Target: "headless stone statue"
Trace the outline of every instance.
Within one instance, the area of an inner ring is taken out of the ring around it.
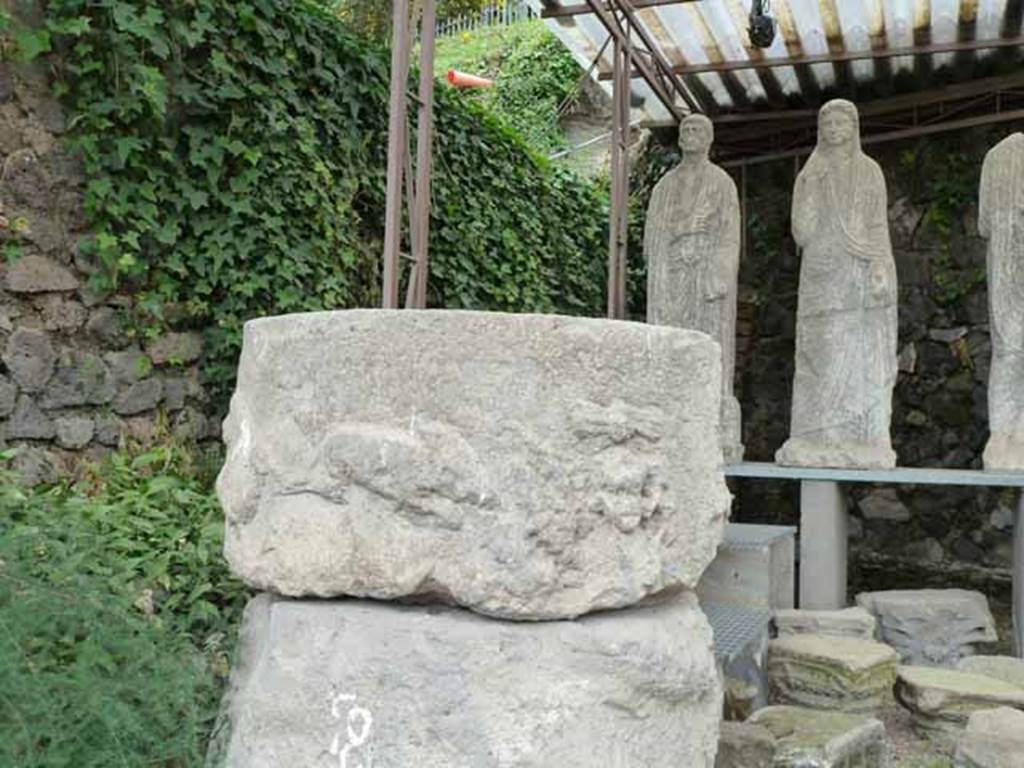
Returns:
[[[979,231],[988,242],[987,264],[992,346],[993,352],[989,385],[989,416],[991,436],[984,453],[985,469],[997,470],[1024,471],[1024,134],[1014,133],[997,144],[986,156],[982,169],[979,212]]]
[[[644,248],[648,268],[647,319],[649,323],[698,330],[708,334],[719,343],[722,355],[722,378],[721,429],[723,454],[726,462],[733,463],[742,459],[740,406],[733,394],[737,278],[739,258],[740,218],[736,186],[727,173],[709,161],[708,155],[713,139],[713,125],[701,114],[685,118],[680,127],[681,163],[661,179],[653,191],[647,214]]]
[[[818,144],[796,181],[792,207],[793,235],[802,252],[797,323],[796,356],[790,438],[775,456],[779,464],[803,466],[886,468],[896,465],[889,434],[892,395],[897,373],[897,281],[888,228],[886,188],[880,166],[861,151],[857,107],[845,100],[832,100],[819,113]]]

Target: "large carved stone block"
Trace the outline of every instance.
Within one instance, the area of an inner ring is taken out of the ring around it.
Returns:
[[[250,602],[243,625],[240,654],[225,707],[227,719],[217,755],[228,768],[334,765],[415,768],[489,767],[500,768],[682,768],[713,768],[722,700],[712,652],[711,630],[691,594],[686,594],[657,604],[592,615],[573,621],[530,623],[496,621],[459,609],[395,605],[356,600],[297,601],[261,596]]]
[[[820,711],[808,708],[791,706],[771,706],[758,711],[746,722],[767,728],[777,739],[774,768],[888,768],[890,751],[885,738],[885,728],[881,721],[868,716],[836,712]]]
[[[520,619],[555,619],[626,606],[667,588],[694,588],[720,541],[730,498],[723,479],[718,434],[720,363],[718,347],[702,334],[673,328],[589,319],[441,311],[420,312],[363,310],[268,318],[247,323],[236,390],[224,431],[229,453],[217,487],[227,515],[225,553],[235,573],[253,587],[289,596],[355,596],[389,599],[417,596],[464,606],[492,616]]]
[[[939,737],[959,734],[973,712],[1005,706],[1024,710],[1024,690],[1010,683],[986,676],[956,670],[927,667],[906,666],[899,668],[894,692],[898,702],[911,712],[915,725],[924,732]]]
[[[985,596],[975,591],[956,589],[940,590],[898,590],[860,593],[856,599],[857,604],[877,617],[879,638],[897,650],[903,663],[922,666],[953,667],[962,657],[974,655],[977,644],[995,642],[998,638],[994,621]]]
[[[896,675],[898,656],[891,647],[870,640],[809,634],[783,636],[769,644],[768,671],[770,698],[773,703],[856,712],[872,711],[891,701],[891,691]]]

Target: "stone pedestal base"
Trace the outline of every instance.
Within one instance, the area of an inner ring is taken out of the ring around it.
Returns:
[[[357,600],[323,601],[288,600],[259,595],[248,606],[242,631],[240,657],[226,702],[224,747],[213,763],[231,768],[279,768],[283,766],[372,766],[376,768],[442,768],[479,766],[517,768],[713,768],[723,698],[713,659],[711,630],[691,593],[684,593],[656,604],[589,616],[573,621],[517,623],[488,619],[460,609],[398,605]]]
[[[819,443],[803,438],[792,437],[775,454],[776,463],[785,466],[798,466],[831,468],[888,469],[895,467],[896,459],[895,453],[889,445],[857,444],[834,445]]]

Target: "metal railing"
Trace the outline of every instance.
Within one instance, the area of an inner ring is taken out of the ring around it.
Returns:
[[[451,36],[483,28],[509,25],[536,17],[536,13],[525,0],[508,0],[502,3],[493,3],[477,12],[441,22],[435,26],[436,36]]]

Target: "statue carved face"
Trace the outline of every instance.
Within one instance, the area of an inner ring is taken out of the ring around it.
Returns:
[[[684,119],[680,125],[679,134],[679,146],[685,154],[708,154],[713,138],[713,129],[709,120],[702,116],[693,116]]]
[[[839,146],[848,142],[854,137],[855,125],[853,119],[841,109],[835,108],[829,110],[822,115],[819,124],[819,132],[821,141],[830,146]]]

